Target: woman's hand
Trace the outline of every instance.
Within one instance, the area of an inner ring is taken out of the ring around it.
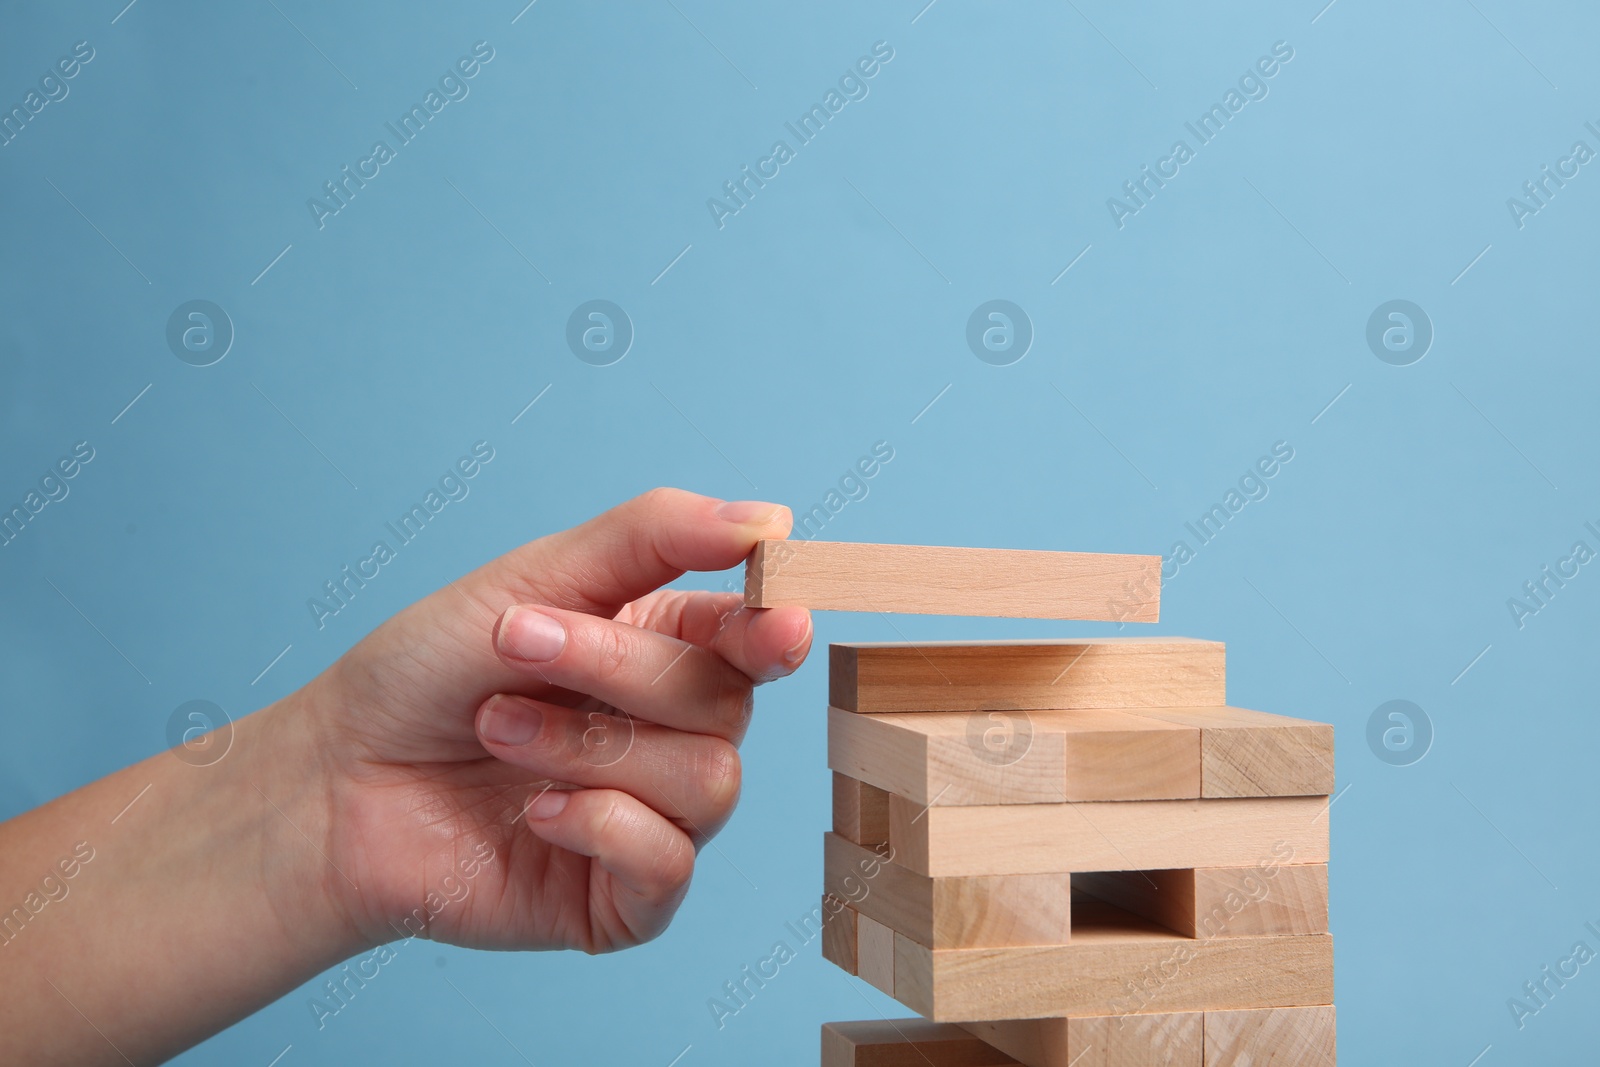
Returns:
[[[689,570],[721,570],[737,564],[760,539],[788,535],[788,509],[758,502],[725,502],[664,488],[638,497],[574,529],[533,541],[422,600],[380,626],[285,707],[315,739],[321,777],[328,783],[324,885],[371,944],[422,932],[434,940],[493,948],[574,948],[603,953],[658,936],[684,898],[697,849],[727,822],[740,792],[739,744],[749,723],[754,685],[792,672],[808,652],[812,626],[804,609],[746,610],[738,593],[679,592],[658,588]]]
[[[42,1065],[147,1062],[176,1054],[354,954],[412,934],[481,947],[619,949],[659,935],[683,899],[697,848],[727,821],[740,789],[738,745],[750,720],[752,686],[794,670],[808,652],[812,626],[804,609],[744,610],[739,594],[661,590],[684,571],[733,567],[763,538],[786,536],[791,518],[783,507],[656,489],[576,528],[524,545],[392,617],[303,689],[235,724],[223,758],[199,764],[164,751],[0,825],[0,1062]]]

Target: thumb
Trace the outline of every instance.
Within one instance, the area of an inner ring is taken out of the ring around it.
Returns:
[[[492,563],[488,578],[517,599],[594,614],[613,615],[623,606],[690,571],[714,571],[734,567],[751,552],[758,540],[787,537],[793,518],[787,506],[759,501],[725,501],[675,488],[657,488],[634,498],[578,526],[531,542]]]

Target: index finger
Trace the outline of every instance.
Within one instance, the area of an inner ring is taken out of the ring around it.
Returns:
[[[663,590],[632,605],[618,618],[715,652],[757,684],[791,674],[804,661],[812,646],[813,630],[810,612],[802,607],[746,608],[742,594],[701,591]]]
[[[678,489],[657,488],[632,499],[580,525],[533,541],[489,564],[486,577],[514,595],[514,601],[537,603],[611,617],[618,609],[690,571],[718,571],[734,566],[750,554],[758,540],[786,537],[793,522],[788,507],[763,501],[724,501]]]

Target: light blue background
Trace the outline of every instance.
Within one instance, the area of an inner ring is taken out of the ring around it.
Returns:
[[[1519,630],[1505,602],[1600,520],[1594,446],[1594,240],[1600,179],[1588,166],[1519,230],[1505,202],[1600,120],[1595,11],[1572,4],[1235,3],[1218,12],[1181,5],[934,3],[747,5],[704,0],[462,5],[106,2],[10,7],[0,27],[0,104],[9,109],[76,40],[97,56],[0,156],[1,501],[9,508],[74,441],[90,440],[97,457],[1,554],[0,814],[15,813],[164,747],[170,711],[194,698],[243,714],[303,684],[385,616],[483,560],[659,483],[809,507],[879,439],[896,457],[825,529],[829,539],[1163,552],[1277,440],[1295,457],[1166,588],[1159,632],[1227,640],[1232,702],[1337,724],[1340,797],[1333,814],[1332,908],[1344,1063],[1540,1064],[1591,1057],[1600,980],[1588,967],[1519,1032],[1505,1002],[1600,920],[1593,659],[1599,577],[1585,569]],[[319,1033],[302,990],[183,1057],[197,1064],[322,1064],[472,1061],[533,1063],[814,1063],[819,1022],[905,1011],[822,961],[812,945],[720,1032],[705,1003],[817,902],[829,790],[824,751],[825,656],[761,696],[740,813],[704,859],[681,917],[659,942],[618,956],[474,953],[416,943]],[[319,633],[304,603],[480,438],[498,457],[398,560]],[[496,58],[322,231],[305,204],[480,39]],[[1105,205],[1279,40],[1295,50],[1268,88],[1120,231]],[[880,39],[895,58],[720,231],[705,204]],[[1107,626],[823,614],[818,641],[1104,633]],[[223,305],[238,331],[228,357],[206,369],[180,363],[163,339],[169,313],[196,297]],[[568,313],[595,297],[622,305],[638,332],[628,357],[610,368],[581,363],[563,341]],[[1007,368],[980,363],[964,342],[968,313],[993,297],[1021,304],[1037,332],[1028,356]],[[1421,304],[1437,331],[1427,357],[1406,368],[1380,362],[1363,339],[1369,313],[1394,297]],[[1421,763],[1387,766],[1366,745],[1367,716],[1395,697],[1424,707],[1437,735]]]

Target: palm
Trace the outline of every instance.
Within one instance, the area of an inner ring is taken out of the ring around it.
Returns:
[[[358,706],[342,708],[338,758],[346,762],[346,783],[333,800],[333,862],[357,889],[341,882],[359,922],[374,937],[408,936],[422,931],[435,940],[470,946],[526,949],[572,947],[594,952],[629,946],[650,935],[628,928],[625,889],[588,857],[547,843],[529,832],[520,819],[526,804],[550,782],[487,755],[474,733],[474,713],[495,688],[463,686],[461,678],[492,677],[489,629],[495,616],[517,598],[512,594],[468,580],[471,598],[458,587],[437,593],[381,626],[341,663],[342,670],[362,673],[342,690],[364,694]],[[616,620],[659,629],[688,640],[709,635],[680,633],[682,621],[705,613],[681,611],[684,594],[659,591],[621,608]],[[578,708],[601,710],[591,699],[547,685],[524,686],[523,695]],[[615,735],[596,734],[599,742],[616,745]],[[617,723],[625,732],[627,720],[606,718],[601,723]],[[673,597],[679,610],[660,610]]]

